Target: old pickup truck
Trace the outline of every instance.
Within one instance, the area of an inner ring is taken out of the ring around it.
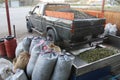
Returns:
[[[78,45],[82,43],[90,42],[99,38],[98,36],[102,34],[104,31],[105,19],[103,18],[97,18],[95,17],[82,12],[80,12],[71,8],[69,4],[51,3],[41,3],[37,5],[36,5],[32,11],[29,11],[29,13],[26,17],[27,26],[28,32],[32,32],[33,28],[34,29],[38,31],[43,33],[44,35],[49,37],[49,39],[54,41],[55,43],[60,42],[64,42],[69,46],[74,46]]]

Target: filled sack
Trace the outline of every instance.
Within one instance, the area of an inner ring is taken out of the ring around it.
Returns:
[[[105,25],[104,32],[104,36],[111,35],[116,35],[118,30],[116,24],[112,25],[113,24],[109,23]]]
[[[4,67],[0,69],[0,76],[1,80],[4,80],[8,78],[9,76],[13,75],[13,73],[12,69],[8,66],[4,66]]]
[[[10,76],[6,79],[4,80],[28,80],[26,75],[24,71],[19,69],[17,69],[15,73],[16,74],[14,74]]]
[[[36,63],[36,61],[40,53],[39,48],[38,46],[34,46],[32,50],[32,53],[29,61],[27,66],[26,73],[27,71],[27,76],[30,78],[32,74],[34,67]]]
[[[61,51],[60,47],[55,45],[55,44],[51,42],[48,46],[49,46],[49,48],[55,52],[60,53],[61,53]]]
[[[14,69],[13,67],[14,72],[16,72],[16,69],[21,69],[25,70],[27,65],[29,61],[30,56],[28,52],[24,52],[20,53],[20,55],[16,58],[13,60]]]
[[[31,42],[29,50],[29,54],[31,54],[31,52],[34,46],[38,44],[42,38],[41,36],[37,37],[34,37]]]
[[[24,52],[24,48],[23,50],[24,46],[23,48],[23,42],[22,42],[18,43],[18,44],[16,48],[15,55],[17,58],[20,54],[20,53]]]
[[[72,63],[74,59],[74,57],[68,53],[67,54],[63,54],[59,56],[54,70],[51,80],[68,80],[69,77],[71,72],[72,64]]]
[[[33,38],[34,37],[25,37],[22,41],[23,43],[24,51],[29,52],[29,47],[30,49],[31,42]]]
[[[44,53],[44,52],[40,54],[35,65],[32,75],[32,80],[50,80],[51,76],[55,66],[57,59],[57,54],[50,52],[52,53]]]
[[[25,37],[18,45],[16,48],[15,54],[17,58],[20,54],[21,53],[25,51],[29,53],[29,50],[32,39],[32,37]]]

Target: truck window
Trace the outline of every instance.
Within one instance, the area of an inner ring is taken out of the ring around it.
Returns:
[[[46,6],[46,10],[53,11],[55,11],[61,9],[65,9],[70,8],[70,5],[68,5],[64,4],[66,5],[60,4],[55,5],[57,4],[49,4]]]
[[[39,5],[40,15],[43,15],[44,11],[44,4],[41,4]]]
[[[35,7],[33,11],[33,15],[34,14],[40,15],[40,11],[39,7]]]

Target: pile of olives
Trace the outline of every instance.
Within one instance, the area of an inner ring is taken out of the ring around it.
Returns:
[[[96,61],[103,58],[116,54],[117,52],[111,49],[112,50],[105,48],[98,48],[90,50],[89,50],[82,53],[81,52],[79,56],[80,58],[81,59],[89,63],[92,62]]]

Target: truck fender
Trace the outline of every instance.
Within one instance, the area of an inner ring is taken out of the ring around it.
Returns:
[[[51,26],[47,26],[46,28],[46,32],[50,29],[51,29],[55,32],[56,38],[56,40],[59,40],[58,34],[55,28]]]
[[[29,18],[28,17],[28,16],[25,17],[26,19],[27,22]]]
[[[33,26],[30,20],[26,20],[26,22],[30,25],[31,29]]]

